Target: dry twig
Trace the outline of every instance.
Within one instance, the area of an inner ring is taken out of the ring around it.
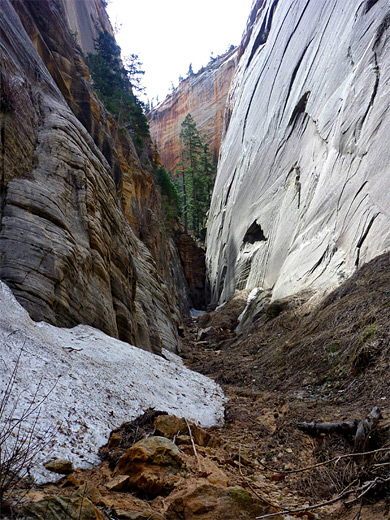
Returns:
[[[196,448],[192,433],[190,426],[186,418],[185,419],[185,420],[189,433],[193,449],[195,455],[197,459],[199,470],[200,471],[202,470],[200,461]]]
[[[288,475],[289,474],[294,474],[312,470],[319,467],[333,463],[337,464],[341,460],[346,458],[359,457],[389,451],[390,453],[390,446],[382,448],[365,452],[357,453],[344,454],[310,466],[293,470],[280,470],[275,468],[271,468],[263,463],[262,466],[266,469],[272,472]],[[375,466],[390,465],[390,463],[376,464]]]

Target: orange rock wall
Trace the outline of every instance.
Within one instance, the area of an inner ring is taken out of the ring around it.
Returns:
[[[203,72],[192,76],[181,82],[177,88],[159,105],[150,114],[150,131],[153,139],[157,144],[164,165],[173,172],[180,162],[180,135],[181,125],[188,112],[192,115],[200,132],[207,138],[211,152],[215,149],[218,155],[223,129],[225,105],[230,85],[236,65],[237,50],[235,50],[219,58]]]

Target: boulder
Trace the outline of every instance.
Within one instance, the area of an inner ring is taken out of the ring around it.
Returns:
[[[49,496],[37,502],[28,504],[25,507],[24,514],[26,519],[49,520],[56,520],[64,518],[71,520],[104,520],[105,518],[103,514],[95,507],[89,499],[84,496],[71,497],[61,496]]]
[[[143,492],[149,497],[155,497],[159,495],[169,493],[173,488],[178,479],[179,475],[185,470],[185,464],[179,450],[173,442],[163,437],[156,436],[143,439],[138,442],[126,452],[119,460],[115,470],[115,475],[129,475],[129,480],[127,486],[134,490]]]
[[[73,472],[73,467],[72,463],[68,460],[64,459],[55,459],[44,463],[44,467],[49,471],[60,474],[67,475]]]
[[[205,447],[208,446],[213,446],[218,444],[217,438],[213,437],[209,432],[193,423],[182,418],[179,418],[173,415],[160,415],[154,419],[154,424],[157,433],[167,438],[172,440],[180,434],[183,436],[189,435],[189,427],[195,444]]]
[[[174,499],[169,506],[166,514],[167,520],[214,520],[218,519],[229,520],[252,520],[258,516],[271,512],[271,507],[242,488],[238,487],[230,487],[225,489],[221,489],[209,484],[205,484],[189,492]]]

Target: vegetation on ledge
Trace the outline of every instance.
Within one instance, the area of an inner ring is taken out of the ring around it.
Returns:
[[[147,119],[144,113],[144,105],[137,97],[134,92],[141,91],[140,78],[144,73],[141,69],[141,64],[137,55],[133,54],[124,60],[124,65],[121,59],[121,50],[112,35],[106,31],[102,31],[96,39],[95,44],[96,54],[88,54],[88,64],[92,78],[93,86],[99,97],[107,109],[116,119],[119,125],[130,131],[136,144],[141,145],[144,137],[149,137],[149,127]]]

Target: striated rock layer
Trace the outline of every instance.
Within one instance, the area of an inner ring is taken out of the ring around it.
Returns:
[[[113,34],[112,28],[107,13],[101,0],[78,0],[74,1],[64,0],[59,0],[67,23],[71,31],[72,36],[80,46],[84,53],[94,52],[94,40],[98,37],[100,30],[105,30]]]
[[[223,129],[224,114],[226,101],[237,60],[237,50],[235,49],[219,58],[200,73],[190,76],[179,84],[172,94],[171,94],[149,114],[151,136],[157,144],[164,165],[173,171],[180,163],[180,137],[181,125],[187,114],[191,114],[197,125],[198,130],[205,136],[211,152],[215,151],[218,156]]]
[[[241,56],[230,93],[226,134],[221,149],[219,166],[208,223],[207,260],[214,302],[225,300],[237,289],[260,287],[273,290],[273,298],[279,298],[309,287],[320,288],[337,284],[359,266],[390,247],[390,178],[387,174],[390,164],[388,137],[390,129],[390,9],[386,0],[351,2],[336,0],[320,2],[313,0],[258,0],[254,5],[240,52]]]
[[[83,56],[66,21],[62,4],[52,0],[30,1],[0,0],[1,11],[0,24],[0,201],[0,279],[6,282],[34,320],[44,320],[59,326],[71,326],[81,323],[94,326],[111,335],[157,353],[164,347],[176,351],[178,344],[179,303],[185,301],[178,257],[173,245],[161,227],[161,203],[145,148],[140,159],[131,140],[120,132],[91,89]],[[67,10],[80,2],[67,0]]]

